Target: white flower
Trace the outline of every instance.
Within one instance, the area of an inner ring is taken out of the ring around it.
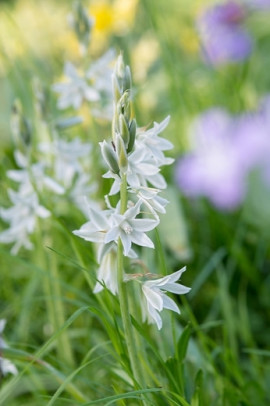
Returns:
[[[146,150],[148,155],[150,154],[157,162],[158,166],[167,165],[171,164],[175,159],[165,157],[163,151],[169,150],[173,148],[173,144],[169,141],[157,135],[164,130],[167,126],[171,116],[167,116],[161,123],[154,122],[154,127],[146,131],[138,131],[136,141],[136,146],[142,147]]]
[[[155,188],[162,189],[166,188],[166,182],[163,176],[158,172],[160,171],[158,166],[156,160],[154,160],[152,154],[149,155],[148,149],[141,147],[136,148],[128,157],[127,181],[128,185],[133,188],[137,189],[141,187],[147,187],[148,183],[152,184]],[[120,188],[121,180],[120,176],[116,174],[109,170],[103,177],[108,178],[113,178],[115,179],[109,194],[113,195],[119,192]]]
[[[151,212],[153,215],[158,216],[156,212],[162,213],[166,213],[165,207],[169,202],[165,199],[157,195],[160,191],[159,189],[144,187],[140,187],[142,188],[132,190],[130,191],[136,193],[137,196],[142,202]]]
[[[19,151],[15,151],[14,155],[17,165],[22,169],[11,170],[7,171],[7,176],[11,179],[20,184],[20,194],[25,195],[30,194],[34,192],[35,188],[40,191],[45,187],[57,194],[63,194],[65,189],[50,177],[45,174],[45,168],[44,164],[40,162],[30,165],[29,165],[26,157]],[[34,182],[35,187],[36,188],[32,187]]]
[[[122,242],[124,250],[124,255],[128,256],[131,248],[132,242],[140,246],[146,246],[144,247],[154,248],[153,242],[150,239],[150,238],[144,233],[153,229],[158,225],[159,221],[158,219],[153,219],[135,218],[140,212],[141,201],[138,201],[135,206],[131,207],[123,214],[114,213],[112,216],[113,225],[110,230],[106,234],[104,241],[106,243],[113,241],[117,241],[119,237]]]
[[[5,221],[10,223],[10,228],[0,233],[0,242],[8,244],[11,243],[16,243],[11,250],[11,254],[16,254],[22,246],[28,249],[32,249],[32,244],[29,239],[29,234],[33,234],[36,223],[36,217],[45,218],[50,217],[50,212],[44,207],[39,204],[38,198],[35,192],[25,195],[20,192],[14,192],[13,190],[9,190],[9,197],[14,205],[11,207],[6,209],[0,208],[0,217]]]
[[[149,280],[143,283],[142,287],[142,291],[146,300],[143,309],[143,321],[148,320],[149,323],[156,323],[158,328],[161,329],[162,325],[162,320],[159,314],[164,308],[180,313],[180,311],[175,302],[164,293],[167,292],[171,292],[177,294],[187,294],[191,289],[175,282],[180,278],[182,274],[186,269],[186,266],[180,270],[172,274],[159,279],[153,280]]]
[[[112,219],[111,221],[112,210],[96,210],[92,208],[89,208],[89,216],[90,220],[81,226],[80,230],[74,230],[72,233],[88,241],[99,243],[103,243],[107,232],[112,228]]]
[[[82,143],[79,138],[76,138],[71,141],[67,141],[60,139],[55,140],[51,143],[42,143],[39,147],[40,151],[49,155],[53,155],[54,159],[54,167],[55,177],[66,189],[70,188],[74,180],[75,175],[81,175],[85,176],[80,160],[84,158],[88,158],[91,150],[92,149],[92,145],[88,143]]]
[[[18,374],[18,371],[16,367],[12,362],[7,359],[4,358],[0,355],[0,375],[6,376],[9,372],[10,373],[14,375]],[[8,347],[3,338],[2,339],[2,334],[6,324],[6,320],[2,319],[0,319],[0,353],[1,355],[1,349],[8,348]]]
[[[79,75],[76,69],[70,62],[66,62],[64,69],[64,74],[69,80],[63,83],[58,83],[53,85],[53,90],[58,93],[60,93],[60,96],[58,100],[58,109],[65,109],[71,106],[75,109],[79,109],[84,99],[91,102],[97,102],[100,98],[99,92],[92,86],[88,84],[85,78]]]
[[[109,49],[108,51],[97,60],[92,63],[90,67],[86,73],[86,77],[93,83],[95,84],[95,87],[98,91],[103,92],[109,97],[111,102],[113,97],[112,92],[111,80],[113,69],[109,66],[115,58],[115,52],[113,49]]]
[[[93,293],[97,293],[103,290],[103,285],[99,282],[103,282],[108,289],[114,294],[118,293],[117,274],[117,253],[114,245],[111,245],[108,252],[103,255],[101,261],[99,268],[97,272],[97,277],[98,281],[96,284]]]

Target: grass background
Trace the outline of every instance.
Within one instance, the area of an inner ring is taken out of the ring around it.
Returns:
[[[144,398],[152,405],[190,405],[267,406],[270,401],[270,347],[269,204],[268,195],[254,183],[243,206],[233,213],[220,213],[204,200],[190,201],[182,196],[174,182],[174,168],[166,168],[165,175],[169,184],[168,195],[171,205],[154,239],[158,248],[153,254],[142,250],[141,255],[153,272],[172,272],[187,263],[189,269],[184,275],[184,284],[193,288],[190,295],[180,298],[181,316],[177,320],[166,313],[162,332],[138,323],[138,309],[133,309],[134,323],[142,350],[139,356],[148,377]],[[128,362],[126,358],[117,299],[107,292],[97,295],[91,294],[96,267],[93,248],[70,233],[85,221],[79,212],[70,213],[67,205],[53,211],[53,216],[35,235],[35,250],[12,256],[6,246],[0,246],[0,317],[8,320],[5,334],[11,347],[3,353],[15,362],[20,372],[17,377],[2,380],[0,391],[0,405],[84,405],[97,404],[138,405],[142,395],[132,387]],[[176,145],[172,153],[176,159],[188,149],[188,125],[197,114],[212,106],[221,106],[233,113],[255,108],[262,96],[270,91],[270,80],[268,71],[270,48],[269,13],[253,13],[246,22],[255,40],[254,52],[246,64],[215,70],[205,65],[201,59],[194,21],[202,9],[213,1],[141,0],[106,2],[100,1],[84,2],[97,20],[88,54],[94,59],[111,46],[123,50],[126,62],[130,64],[134,83],[134,107],[139,126],[161,120],[170,113],[172,119],[165,135]],[[38,127],[34,127],[36,114],[33,93],[33,78],[38,78],[49,92],[51,84],[61,79],[64,60],[76,62],[80,59],[75,37],[67,25],[66,16],[71,8],[71,1],[43,1],[19,0],[0,2],[0,143],[1,206],[8,207],[6,170],[14,167],[13,151],[14,143],[10,128],[11,109],[15,99],[19,98],[34,129],[34,143],[39,139]],[[63,132],[63,137],[71,138],[77,134],[84,140],[99,141],[110,136],[110,125],[99,122],[92,126],[91,113],[84,107],[82,113],[86,119],[81,127]],[[55,95],[50,94],[50,115],[57,118]]]

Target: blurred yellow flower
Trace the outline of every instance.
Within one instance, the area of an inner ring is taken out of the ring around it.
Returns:
[[[90,15],[95,19],[95,23],[92,34],[91,50],[95,53],[97,53],[104,48],[111,34],[122,35],[126,34],[132,28],[137,10],[138,0],[116,0],[112,2],[108,0],[93,0],[89,8]]]

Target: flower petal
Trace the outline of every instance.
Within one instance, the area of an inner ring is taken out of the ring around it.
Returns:
[[[154,248],[154,245],[151,239],[145,234],[141,232],[133,231],[131,235],[130,234],[132,242],[140,246],[148,247],[150,248]]]
[[[134,230],[141,232],[149,231],[156,227],[159,223],[159,221],[152,219],[136,219],[132,220],[129,220],[129,223]]]
[[[163,301],[162,296],[160,292],[155,291],[147,286],[147,282],[145,282],[142,287],[143,292],[149,304],[159,311],[161,311],[163,308]]]
[[[167,309],[171,310],[179,314],[180,314],[180,311],[178,307],[174,301],[172,299],[165,295],[162,296],[163,300],[163,307]]]

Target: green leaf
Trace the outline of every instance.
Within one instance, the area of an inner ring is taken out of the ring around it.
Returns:
[[[185,358],[187,350],[190,337],[192,330],[191,324],[188,324],[184,329],[178,341],[177,346],[177,357],[181,363],[182,362],[183,362]]]

